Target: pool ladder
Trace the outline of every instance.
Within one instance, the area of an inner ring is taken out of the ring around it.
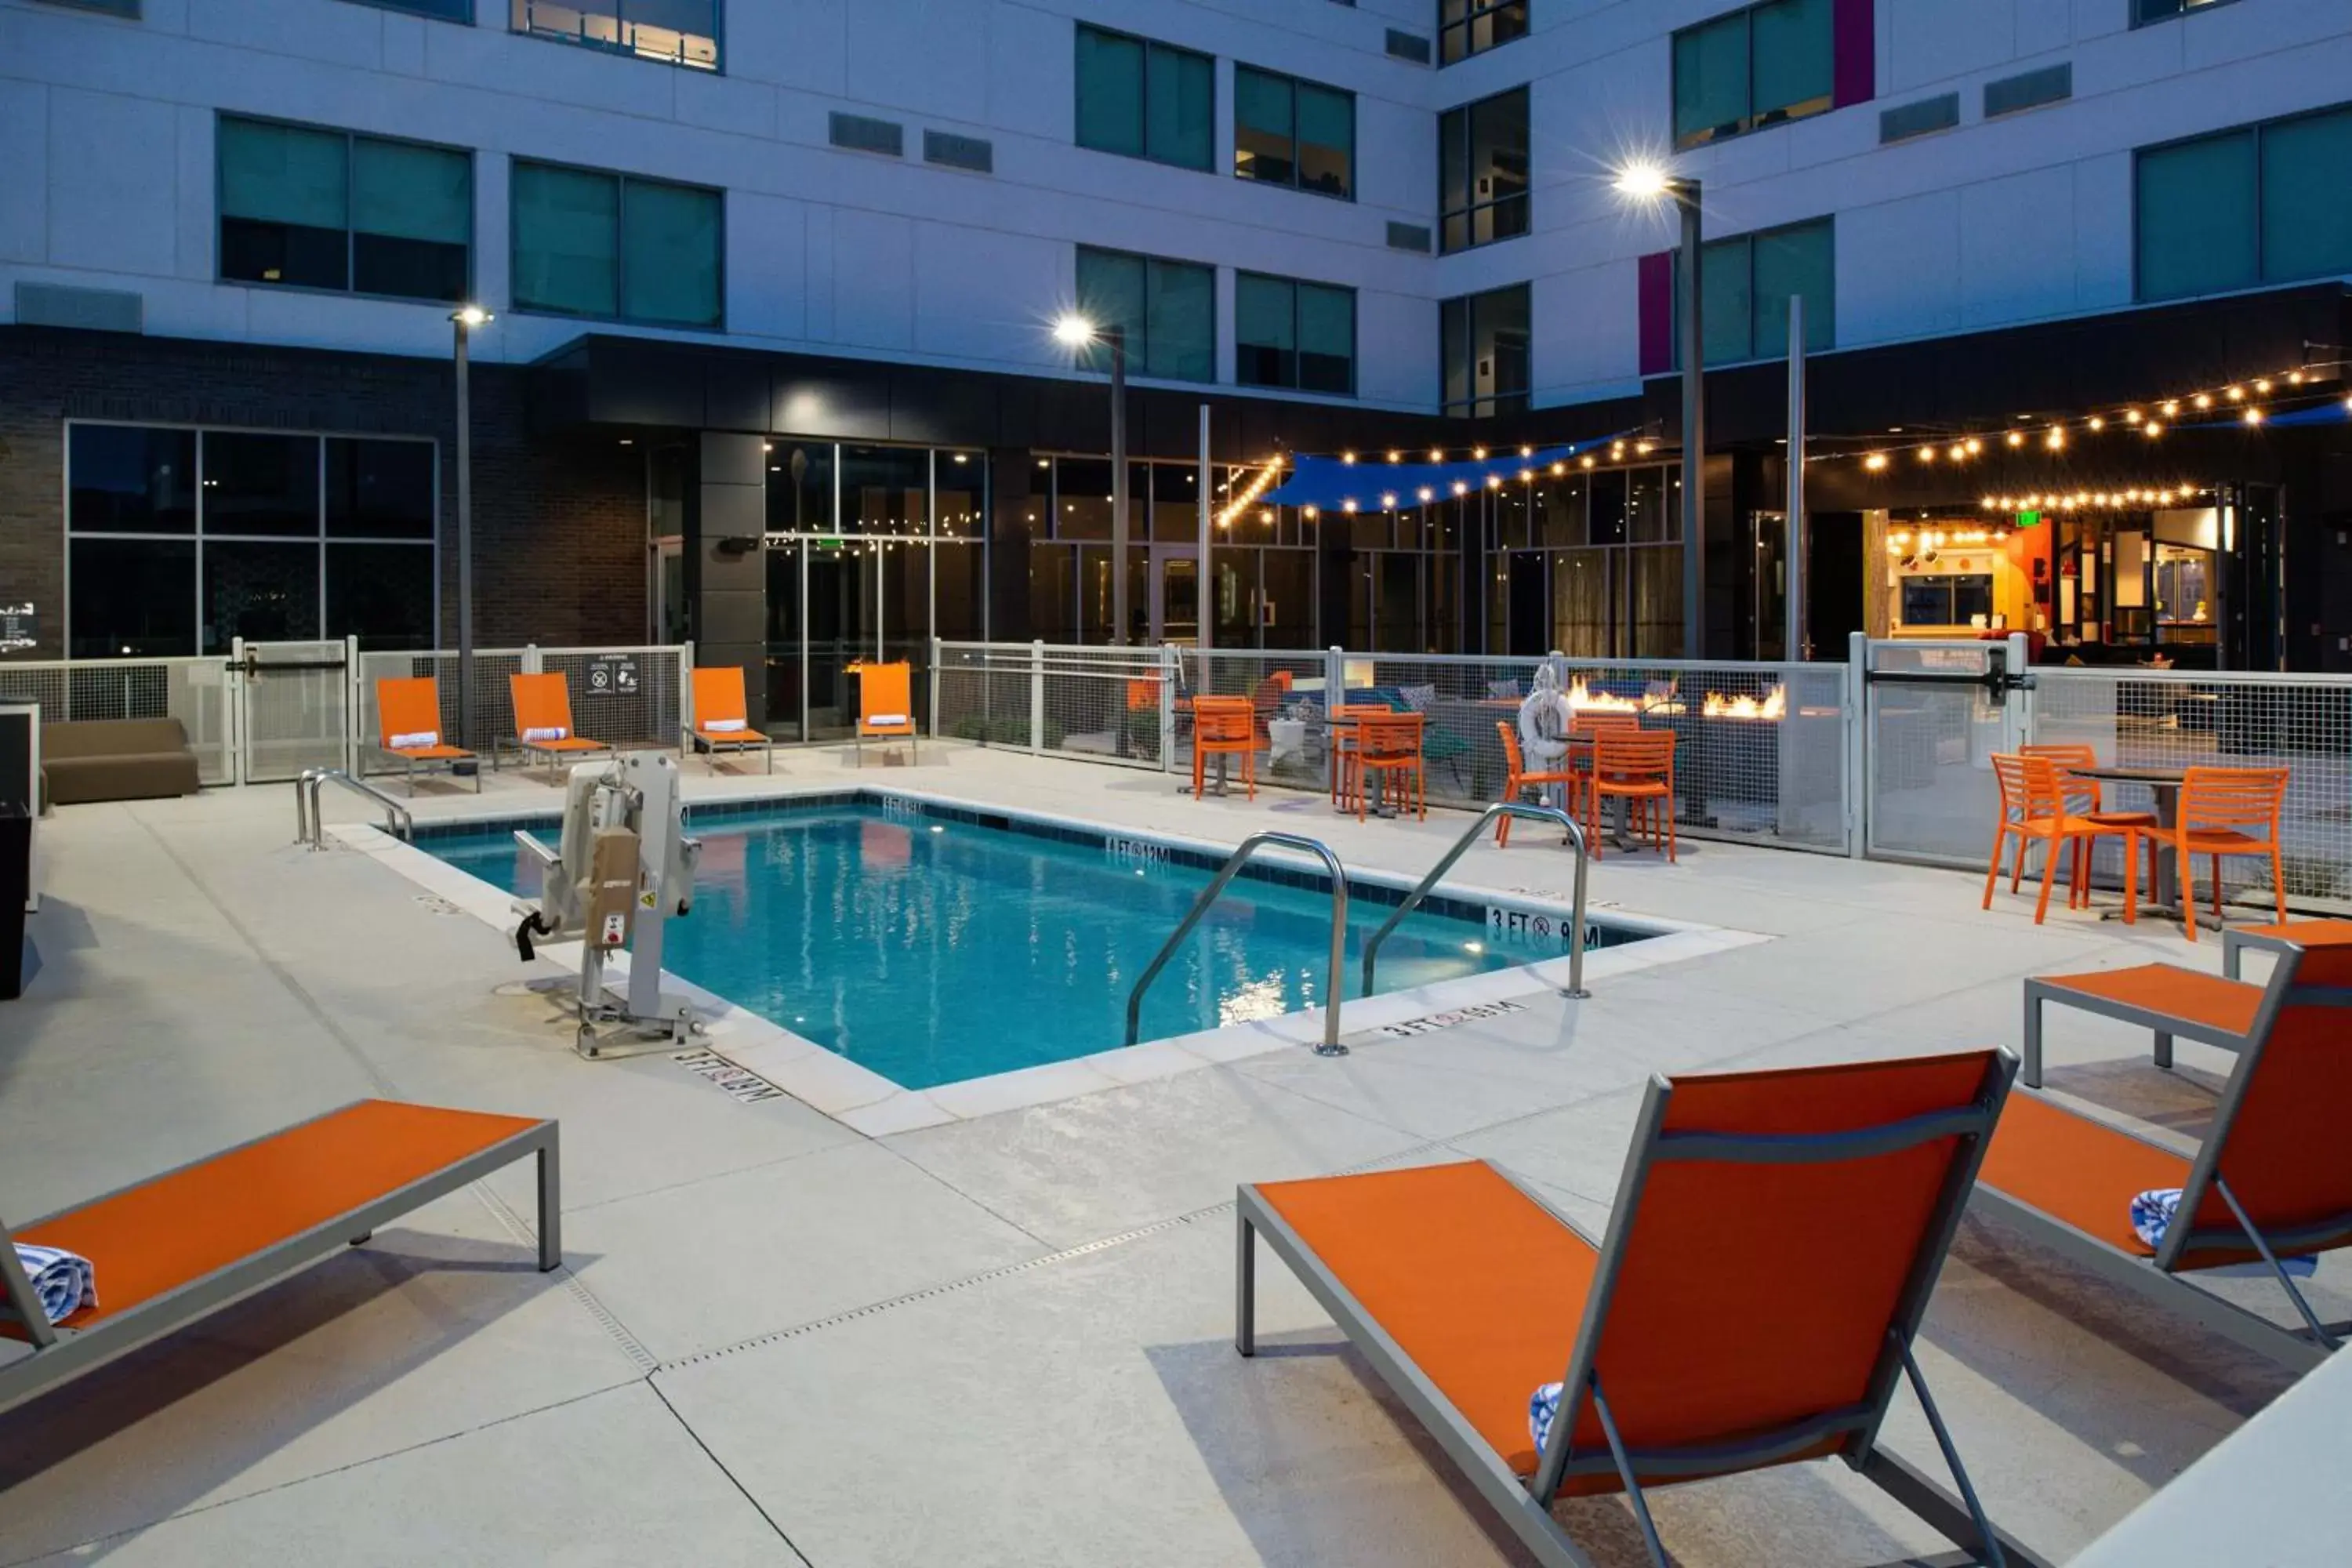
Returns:
[[[1572,999],[1585,999],[1591,994],[1582,983],[1585,947],[1589,853],[1584,833],[1573,818],[1560,809],[1510,801],[1492,804],[1434,866],[1365,944],[1362,960],[1362,995],[1372,994],[1377,955],[1382,943],[1478,838],[1500,817],[1516,817],[1553,823],[1564,828],[1576,854],[1572,901],[1572,923],[1569,937],[1570,983],[1561,994]]]
[[[1319,1057],[1349,1054],[1339,1038],[1348,896],[1346,874],[1335,853],[1320,840],[1282,832],[1262,832],[1245,839],[1225,862],[1140,975],[1128,1000],[1125,1044],[1138,1043],[1142,997],[1178,947],[1245,864],[1259,849],[1275,846],[1314,855],[1323,862],[1330,876],[1332,916],[1324,1037],[1314,1048]],[[1379,949],[1477,839],[1497,820],[1506,816],[1552,823],[1563,828],[1576,854],[1569,947],[1570,982],[1560,994],[1576,1000],[1590,997],[1583,984],[1589,857],[1586,837],[1577,821],[1559,808],[1505,802],[1489,805],[1414,888],[1365,944],[1362,963],[1362,995],[1372,994]]]
[[[386,816],[385,827],[403,839],[414,841],[413,816],[404,805],[383,791],[339,769],[313,768],[305,771],[297,781],[298,842],[316,850],[324,848],[320,792],[324,784],[331,781],[383,806]]]
[[[1330,876],[1331,900],[1330,942],[1323,1038],[1314,1048],[1318,1056],[1343,1056],[1349,1049],[1339,1041],[1349,893],[1345,870],[1333,850],[1320,840],[1284,832],[1271,831],[1254,834],[1238,847],[1198,897],[1184,918],[1148,965],[1129,995],[1126,1016],[1126,1045],[1137,1044],[1142,997],[1174,952],[1251,858],[1264,847],[1283,847],[1313,855],[1322,861]]]

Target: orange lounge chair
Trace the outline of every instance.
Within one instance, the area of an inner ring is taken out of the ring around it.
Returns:
[[[919,761],[918,730],[911,709],[911,665],[904,660],[885,664],[867,661],[860,667],[860,716],[855,731],[854,746],[858,763],[862,767],[862,742],[868,737],[905,737],[909,742],[910,761]]]
[[[454,775],[456,763],[475,761],[474,752],[443,742],[437,679],[428,677],[379,679],[375,684],[379,722],[379,749],[405,762],[407,793],[413,796],[415,775],[419,765],[447,765]],[[474,787],[479,794],[481,783],[478,767],[474,772]]]
[[[2230,1047],[2239,1054],[2207,1135],[2194,1159],[2036,1096],[2018,1096],[1994,1140],[1973,1202],[1985,1215],[2014,1227],[2126,1289],[2299,1371],[2318,1363],[2352,1324],[2322,1324],[2279,1260],[2352,1245],[2352,1163],[2343,1157],[2345,1129],[2352,1120],[2352,1049],[2346,1048],[2352,994],[2342,966],[2330,973],[2319,951],[2282,942],[2269,985],[2236,987],[2256,996],[2255,1016]],[[2249,1262],[2268,1265],[2304,1322],[2301,1331],[2281,1326],[2179,1278],[2200,1269]],[[2129,1222],[2131,1200],[2142,1191],[2180,1188],[2179,1215],[2158,1248],[2142,1242]],[[2187,1035],[2186,1019],[2113,998],[2096,1004],[2071,994],[2068,1003]],[[2153,998],[2153,986],[2176,987],[2175,1002],[2200,1001],[2169,973],[2110,988]],[[2352,946],[2339,942],[2331,956],[2338,965],[2352,963]],[[2236,984],[2200,976],[2213,987]]]
[[[773,742],[768,735],[749,726],[743,672],[740,667],[696,668],[691,673],[692,721],[685,730],[683,749],[700,747],[708,752],[709,771],[715,773],[717,757],[723,752],[765,751],[767,773],[773,773]]]
[[[535,753],[547,763],[551,779],[559,758],[612,754],[614,749],[607,743],[580,737],[575,731],[571,715],[566,679],[559,672],[512,675],[509,677],[516,732],[516,744],[528,757]]]
[[[0,1225],[0,1336],[31,1343],[32,1352],[0,1367],[0,1412],[225,1308],[283,1278],[368,1239],[376,1228],[527,1155],[537,1155],[539,1268],[551,1271],[561,1264],[559,1128],[555,1121],[371,1100],[361,1101],[9,1231]],[[98,1305],[85,1305],[52,1327],[18,1264],[14,1242],[20,1241],[76,1253],[92,1263]]]
[[[1605,1237],[1597,1245],[1493,1166],[1478,1162],[1240,1187],[1236,1350],[1254,1354],[1255,1238],[1261,1235],[1545,1568],[1590,1568],[1590,1561],[1549,1507],[1556,1497],[1624,1491],[1658,1568],[1667,1563],[1643,1489],[1835,1455],[1979,1561],[2027,1568],[2044,1561],[1990,1526],[1913,1357],[1911,1344],[2016,1067],[2006,1052],[1980,1051],[1933,1058],[1651,1081]],[[1958,1498],[1879,1445],[1880,1426],[1906,1376],[1952,1471]],[[1567,1391],[1540,1452],[1529,1435],[1530,1397],[1557,1378]]]

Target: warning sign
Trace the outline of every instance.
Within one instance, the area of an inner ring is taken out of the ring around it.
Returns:
[[[635,695],[640,690],[640,674],[636,656],[629,654],[597,655],[587,671],[587,694],[593,696]]]

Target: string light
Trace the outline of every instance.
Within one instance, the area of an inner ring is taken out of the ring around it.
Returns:
[[[1444,454],[1442,449],[1433,448],[1430,453],[1430,460],[1433,463],[1442,463],[1444,459]]]
[[[1967,439],[1964,444],[1967,453],[1970,456],[1975,456],[1980,454],[1982,447],[1982,443],[1979,438],[1971,437]]]
[[[1247,511],[1279,477],[1285,460],[1277,456],[1255,474],[1240,494],[1219,514],[1218,526],[1225,527]]]
[[[1522,445],[1519,455],[1524,458],[1532,457],[1534,449],[1532,446]]]
[[[1424,486],[1418,489],[1417,495],[1420,501],[1426,504],[1433,500],[1433,489],[1430,487]]]
[[[1487,449],[1482,446],[1474,447],[1473,452],[1474,460],[1484,461],[1488,456]]]
[[[2244,390],[2242,386],[2232,384],[2225,389],[2225,395],[2231,402],[2240,402],[2243,400],[2245,395]]]
[[[1937,449],[1934,446],[1923,446],[1916,450],[1919,461],[1924,464],[1931,464],[1936,460]]]
[[[2095,433],[2103,431],[2105,426],[2105,421],[2102,416],[2094,416],[2088,421],[2088,428]]]
[[[2011,448],[2021,448],[2025,443],[2025,437],[2022,432],[2012,430],[2007,434],[2006,442]]]
[[[1596,465],[1596,459],[1589,454],[1580,458],[1580,465],[1587,470],[1592,469]]]
[[[2139,410],[2136,408],[2126,409],[2124,419],[2127,425],[2137,426],[2140,424],[2143,417]]]
[[[2165,427],[2161,422],[2152,419],[2146,422],[2142,427],[2144,435],[2151,439],[2160,437]]]
[[[1382,497],[1382,506],[1384,510],[1395,510],[1398,504],[1398,498],[1394,492],[1385,492]]]
[[[1499,489],[1502,483],[1501,476],[1491,474],[1486,477],[1486,487],[1491,489]]]
[[[1352,451],[1342,452],[1342,463],[1348,465],[1354,465],[1357,460],[1357,455]]]
[[[1955,443],[1950,448],[1948,455],[1952,461],[1957,462],[1964,460],[1967,455],[1967,450],[1964,443]]]
[[[1391,464],[1401,463],[1402,455],[1401,451],[1391,449],[1386,455],[1387,460]]]
[[[2264,416],[2263,409],[2258,406],[2249,406],[2245,411],[2243,417],[2246,425],[2250,426],[2255,426],[2263,423]]]
[[[1564,461],[1555,461],[1550,466],[1550,472],[1553,477],[1563,477],[1566,471],[1566,465]]]
[[[2255,392],[2259,395],[2267,395],[2272,392],[2272,384],[2267,378],[2258,378],[2253,384]]]
[[[1882,452],[1873,452],[1864,458],[1864,468],[1872,472],[1882,471],[1889,465],[1886,455]]]
[[[2053,426],[2046,435],[2044,445],[2048,450],[2054,452],[2063,450],[2067,443],[2063,427]]]
[[[2200,410],[2210,410],[2213,405],[2213,399],[2210,394],[2200,393],[2196,395],[2193,401],[2196,407]]]
[[[1458,498],[1466,495],[1469,487],[1465,481],[1458,479],[1453,482],[1453,493]]]

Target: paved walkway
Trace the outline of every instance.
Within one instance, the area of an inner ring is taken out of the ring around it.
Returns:
[[[2023,900],[1978,912],[1975,883],[1950,874],[1686,841],[1680,867],[1612,855],[1593,871],[1596,903],[1764,933],[1775,940],[1611,980],[1586,1004],[1532,994],[1523,1010],[1323,1061],[1299,1050],[876,1140],[789,1100],[745,1106],[663,1056],[588,1064],[498,933],[361,854],[293,847],[289,791],[272,787],[165,803],[69,808],[43,826],[50,898],[33,923],[40,966],[23,1002],[0,1005],[0,1214],[31,1216],[363,1094],[555,1116],[564,1124],[567,1269],[541,1277],[530,1265],[524,1171],[444,1200],[352,1251],[0,1422],[0,1568],[17,1563],[508,1563],[874,1565],[1464,1565],[1523,1563],[1278,1264],[1260,1268],[1263,1356],[1245,1363],[1230,1350],[1234,1183],[1476,1155],[1500,1161],[1596,1231],[1601,1224],[1649,1073],[1831,1060],[2018,1039],[2019,981],[2028,973],[2163,957],[2211,965],[2219,946],[2057,912],[2037,931]],[[1992,1510],[2052,1556],[2075,1552],[2281,1391],[2269,1365],[2126,1307],[2041,1255],[1970,1223],[1933,1303],[1922,1359]],[[941,747],[917,767],[848,772],[845,753],[785,752],[777,784],[895,785],[1232,842],[1270,824],[1325,833],[1349,864],[1419,873],[1468,820],[1357,824],[1297,794],[1193,802],[1159,774]],[[1664,1492],[1660,1527],[1685,1565],[1876,1563],[1941,1544],[1844,1474],[1819,1465]],[[2184,1043],[2177,1076],[2147,1065],[2145,1037],[2073,1019],[2053,1028],[2052,1087],[2193,1134],[2228,1059]],[[1570,863],[1547,833],[1465,859],[1461,883],[1566,894]],[[1622,1502],[1566,1505],[1605,1565],[1641,1561]],[[1889,1440],[1925,1468],[1937,1467],[1923,1425],[1906,1406]],[[492,795],[544,807],[552,792],[504,777]],[[471,794],[422,800],[421,817],[475,811]],[[702,780],[697,795],[759,792],[766,777]],[[2352,1290],[2324,1271],[2321,1293],[2340,1316]]]

